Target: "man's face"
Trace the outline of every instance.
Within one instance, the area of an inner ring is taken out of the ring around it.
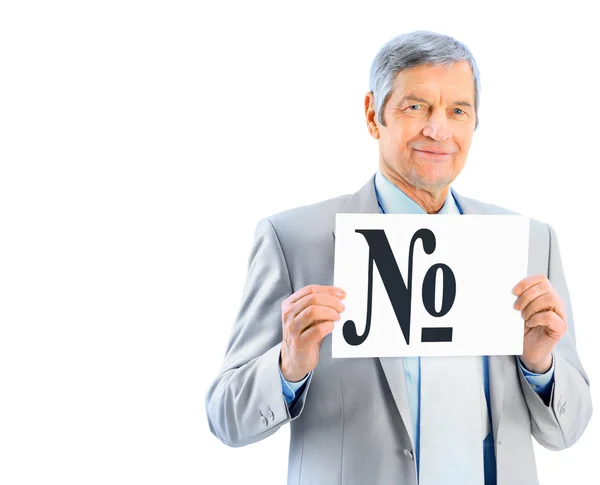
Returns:
[[[394,87],[384,107],[383,116],[386,127],[373,120],[369,124],[370,133],[379,140],[380,156],[380,167],[384,174],[390,174],[421,190],[436,192],[450,184],[463,168],[475,128],[474,83],[470,66],[465,60],[449,66],[439,65],[421,65],[398,73]],[[364,102],[369,122],[369,108],[372,104],[372,96],[370,92]]]

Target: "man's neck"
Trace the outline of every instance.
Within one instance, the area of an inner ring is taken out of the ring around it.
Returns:
[[[409,184],[403,179],[395,174],[391,173],[387,170],[381,169],[383,175],[391,182],[415,202],[424,210],[429,214],[437,214],[443,207],[447,197],[449,189],[449,185],[446,186],[438,190],[434,189],[419,189]]]

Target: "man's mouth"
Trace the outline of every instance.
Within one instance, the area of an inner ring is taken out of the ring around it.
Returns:
[[[450,159],[453,153],[436,150],[422,150],[414,149],[418,156],[429,160],[436,161],[446,161]]]

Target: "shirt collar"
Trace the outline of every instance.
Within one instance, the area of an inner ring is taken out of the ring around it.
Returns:
[[[426,214],[426,211],[407,195],[389,180],[378,170],[375,176],[375,190],[378,202],[381,208],[384,213]],[[449,191],[444,204],[438,214],[460,214],[460,213],[450,189]]]

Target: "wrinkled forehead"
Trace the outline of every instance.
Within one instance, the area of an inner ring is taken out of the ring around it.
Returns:
[[[461,61],[450,64],[426,64],[402,70],[396,76],[392,89],[390,97],[396,98],[409,95],[417,97],[438,99],[442,98],[450,100],[457,99],[475,105],[475,84],[471,67],[467,61]]]

